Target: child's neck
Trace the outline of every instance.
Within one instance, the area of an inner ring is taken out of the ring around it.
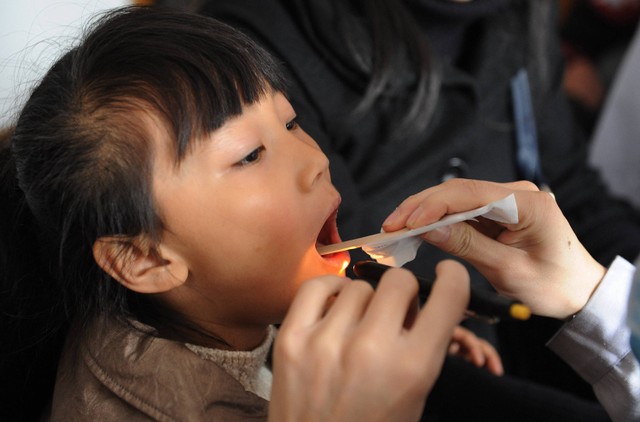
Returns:
[[[225,305],[216,302],[212,299],[202,295],[195,280],[191,280],[191,282],[158,295],[164,306],[172,310],[179,315],[182,320],[187,321],[192,328],[175,326],[169,327],[175,332],[173,336],[169,333],[161,333],[162,336],[170,336],[175,340],[215,349],[246,351],[252,350],[259,346],[267,336],[270,323],[263,323],[233,322],[233,318],[223,311],[217,312]]]

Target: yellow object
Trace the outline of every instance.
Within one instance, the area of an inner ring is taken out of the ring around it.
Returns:
[[[521,320],[525,320],[529,319],[531,315],[531,311],[526,305],[520,304],[513,304],[510,308],[510,315],[515,319]]]

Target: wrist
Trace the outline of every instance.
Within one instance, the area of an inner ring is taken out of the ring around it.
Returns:
[[[572,320],[582,311],[594,294],[602,281],[606,272],[606,268],[591,258],[589,265],[582,266],[583,270],[577,275],[575,283],[571,284],[575,287],[568,291],[569,304],[566,310],[566,316],[560,319],[567,321]]]

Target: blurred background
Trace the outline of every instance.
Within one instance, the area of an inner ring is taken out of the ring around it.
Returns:
[[[110,8],[131,4],[152,4],[187,9],[195,7],[201,0],[30,0],[11,1],[7,0],[0,3],[0,129],[10,126],[26,95],[33,85],[63,50],[67,48],[79,35],[82,27],[95,14]],[[610,84],[640,16],[640,0],[558,0],[560,12],[558,26],[567,58],[566,89],[579,122],[589,137],[596,122]]]
[[[146,2],[125,0],[21,0],[19,1],[2,1],[0,5],[0,127],[5,127],[11,124],[24,99],[34,83],[52,63],[80,34],[82,26],[95,14],[107,9],[133,3],[142,4]]]

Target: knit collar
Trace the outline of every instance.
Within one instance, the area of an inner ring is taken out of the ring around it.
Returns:
[[[186,343],[185,346],[202,358],[208,360],[212,361],[221,367],[230,375],[238,381],[247,390],[267,400],[270,398],[271,378],[271,373],[266,367],[266,361],[277,331],[274,326],[269,326],[267,335],[264,341],[256,348],[250,351],[240,351],[216,349]]]

